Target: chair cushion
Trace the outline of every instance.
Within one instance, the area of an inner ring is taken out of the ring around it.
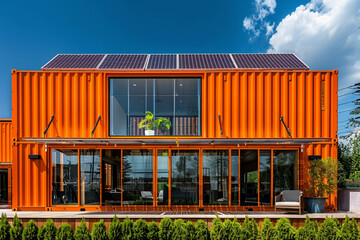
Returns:
[[[281,201],[290,202],[299,202],[299,197],[302,192],[301,190],[283,190],[282,192],[282,196]]]
[[[299,207],[299,202],[276,202],[275,206],[278,207]]]

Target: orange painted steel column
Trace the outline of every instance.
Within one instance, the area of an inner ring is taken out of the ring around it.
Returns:
[[[215,127],[215,123],[216,118],[214,108],[215,110],[215,84],[214,73],[212,73],[211,72],[210,77],[208,80],[209,84],[208,89],[209,97],[208,101],[209,103],[207,107],[208,113],[207,119],[209,124],[207,129],[208,133],[207,135],[210,139],[211,138],[215,137],[215,131],[214,133]]]
[[[202,104],[201,113],[201,134],[204,138],[208,137],[208,123],[209,121],[208,116],[208,112],[209,96],[210,96],[208,93],[208,83],[209,79],[208,74],[204,74],[204,76],[201,80],[201,90],[202,94],[201,99],[201,106]]]

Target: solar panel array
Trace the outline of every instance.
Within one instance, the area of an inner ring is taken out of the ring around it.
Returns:
[[[44,70],[59,70],[63,69],[82,70],[145,70],[195,70],[218,69],[240,69],[283,70],[307,70],[310,68],[293,54],[59,54],[41,68]]]

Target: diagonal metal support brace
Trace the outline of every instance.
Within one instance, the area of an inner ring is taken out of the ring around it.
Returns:
[[[96,129],[101,118],[101,114],[100,116],[99,114],[98,119],[91,133],[91,135],[92,137]]]
[[[218,115],[219,123],[220,125],[221,135],[223,135],[223,131],[221,123],[221,115]]]
[[[280,120],[283,124],[286,129],[287,132],[290,137],[292,138],[292,136],[290,130],[284,121],[284,120],[283,116],[280,116]]]
[[[46,128],[44,132],[43,131],[44,138],[49,128],[53,121],[54,117],[54,115],[51,115],[51,119]]]

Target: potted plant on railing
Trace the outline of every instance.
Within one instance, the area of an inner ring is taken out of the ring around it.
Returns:
[[[325,204],[326,200],[329,195],[334,193],[337,189],[337,163],[335,159],[329,157],[324,159],[318,159],[310,161],[310,166],[308,170],[310,187],[307,192],[311,197],[306,197],[307,208],[308,212],[313,213],[320,213],[324,212]]]
[[[141,120],[138,126],[139,129],[144,128],[145,128],[145,135],[148,136],[154,136],[155,134],[154,126],[156,129],[160,129],[162,131],[166,129],[169,130],[171,126],[171,121],[164,117],[158,117],[155,119],[154,120],[154,115],[152,112],[148,111],[146,113],[145,119]]]

